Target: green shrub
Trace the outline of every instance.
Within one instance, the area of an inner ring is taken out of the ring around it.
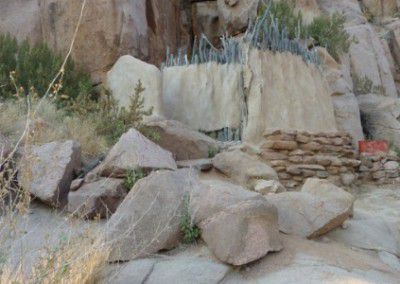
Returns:
[[[184,243],[193,243],[200,236],[201,232],[199,228],[194,224],[193,225],[193,220],[190,214],[189,209],[189,202],[190,200],[188,195],[185,195],[184,200],[184,208],[180,223],[180,228],[183,235],[183,239]]]
[[[305,37],[305,28],[303,22],[302,14],[295,12],[295,2],[291,0],[282,0],[278,2],[271,3],[270,10],[270,17],[267,18],[267,25],[271,25],[272,21],[276,21],[279,23],[280,29],[285,28],[287,31],[290,39],[294,39],[296,36],[301,35],[301,37]],[[264,14],[266,10],[270,6],[266,5],[261,5],[258,13],[260,17]]]
[[[153,109],[145,109],[144,104],[144,99],[142,93],[145,90],[140,80],[136,86],[131,97],[131,103],[128,109],[124,108],[120,109],[116,102],[108,91],[103,89],[99,97],[81,96],[72,102],[67,108],[68,111],[84,119],[90,117],[92,121],[96,121],[96,130],[98,135],[106,137],[109,144],[112,145],[126,132],[131,128],[135,128],[151,139],[154,140],[158,138],[156,133],[148,130],[143,124],[144,117],[151,115]]]
[[[146,177],[146,173],[141,169],[137,169],[137,170],[129,170],[124,180],[124,186],[129,190],[131,190],[134,185],[135,185],[137,181],[145,177]]]
[[[291,0],[281,0],[283,1],[275,2],[271,1],[266,5],[262,5],[259,11],[259,18],[263,15],[268,8],[269,10],[269,17],[267,18],[266,25],[270,26],[273,21],[277,22],[280,30],[285,30],[291,40],[297,38],[302,40],[312,38],[315,45],[325,47],[332,56],[337,60],[341,54],[348,52],[351,42],[350,37],[344,28],[345,21],[345,17],[337,13],[330,16],[322,16],[314,18],[311,24],[307,25],[304,24],[301,12],[295,12],[295,1]]]
[[[218,149],[213,148],[209,148],[208,151],[208,158],[214,158],[218,153],[219,152]]]
[[[355,94],[359,95],[368,94],[384,94],[386,89],[382,86],[374,86],[372,80],[371,80],[366,76],[362,77],[356,76],[354,76],[354,90]]]
[[[331,16],[324,16],[316,17],[311,24],[307,28],[309,35],[315,40],[317,45],[325,47],[328,51],[335,59],[339,59],[340,55],[349,51],[350,46],[351,42],[349,34],[345,31],[344,27],[345,21],[345,17],[342,15],[336,13]]]
[[[34,93],[40,97],[45,95],[50,83],[59,71],[63,62],[63,56],[54,52],[46,44],[38,44],[32,47],[26,40],[19,45],[13,36],[0,34],[0,98],[4,99],[12,97],[16,94],[16,87],[23,94]],[[54,99],[58,107],[62,107],[67,105],[69,101],[77,98],[78,96],[87,95],[92,91],[92,87],[89,75],[76,70],[75,66],[72,60],[68,60],[62,77],[56,82],[55,87],[58,91]]]

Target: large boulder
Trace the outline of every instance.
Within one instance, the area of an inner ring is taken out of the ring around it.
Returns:
[[[111,70],[107,74],[107,86],[120,107],[124,107],[127,111],[131,104],[131,100],[135,94],[135,89],[140,81],[144,90],[140,95],[144,98],[144,108],[147,110],[153,108],[152,116],[162,116],[161,107],[161,71],[155,66],[142,61],[129,55],[124,56],[120,57]]]
[[[191,129],[185,125],[177,121],[169,120],[158,120],[147,123],[146,126],[159,135],[159,140],[157,143],[162,147],[172,153],[177,161],[209,158],[210,152],[216,152],[219,148],[218,142],[206,135]]]
[[[230,34],[236,35],[245,31],[250,21],[254,20],[257,15],[257,11],[259,3],[259,0],[217,0],[219,16],[221,23],[222,28]]]
[[[169,169],[173,170],[177,168],[176,164],[171,153],[163,149],[145,137],[139,132],[132,128],[127,133],[123,134],[117,143],[112,148],[103,162],[97,170],[104,176],[108,177],[110,176],[117,177],[126,176],[127,171],[141,169],[149,170],[156,169]]]
[[[207,244],[210,250],[222,261],[234,265],[243,265],[252,262],[261,258],[271,251],[280,251],[282,247],[279,236],[278,221],[276,208],[263,198],[258,198],[260,199],[244,201],[230,207],[201,222],[199,226],[202,232],[202,238]]]
[[[400,100],[396,98],[389,98],[371,94],[359,96],[357,97],[361,113],[363,120],[364,128],[368,135],[374,139],[384,139],[389,141],[397,147],[400,147],[400,122],[397,120],[400,116]]]
[[[123,184],[125,180],[109,178],[104,178],[92,183],[85,184],[75,191],[71,191],[68,196],[68,211],[73,214],[80,217],[92,219],[93,218],[108,218],[115,212],[119,205],[127,194],[127,190]]]
[[[231,206],[245,201],[263,198],[260,194],[253,192],[247,190],[241,186],[233,184],[227,181],[211,179],[212,180],[203,180],[202,182],[205,186],[197,188],[191,192],[190,199],[190,213],[195,223],[199,223]]]
[[[320,236],[341,225],[352,213],[354,199],[352,195],[348,193],[326,180],[311,178],[306,181],[302,188],[301,192],[286,192],[274,195],[269,195],[267,199],[278,208],[279,221],[279,228],[283,233],[298,235],[303,237],[312,238]]]
[[[257,180],[263,179],[264,180],[278,180],[278,176],[274,169],[264,163],[249,155],[239,150],[223,152],[215,156],[213,160],[213,164],[215,168],[223,173],[233,180],[240,184],[253,189]]]
[[[242,187],[226,181],[212,179],[201,181],[205,186],[201,187],[197,187],[191,192],[189,206],[191,215],[195,224],[201,228],[203,239],[211,250],[220,261],[235,265],[242,265],[258,259],[262,257],[271,251],[277,251],[281,249],[279,238],[276,209],[259,194],[247,190]]]
[[[366,25],[353,26],[346,29],[349,34],[356,39],[351,45],[350,50],[351,71],[353,79],[355,83],[355,91],[357,88],[357,83],[366,78],[372,82],[372,88],[369,92],[375,91],[378,94],[393,97],[397,97],[397,91],[392,73],[390,67],[390,65],[385,53],[385,50],[378,36],[369,24],[364,24]]]
[[[178,48],[188,48],[191,40],[190,31],[190,5],[183,0],[137,0],[133,1],[119,0],[99,0],[95,1],[87,1],[72,52],[72,56],[78,67],[90,72],[95,82],[99,82],[102,77],[121,55],[129,54],[153,64],[160,64],[164,59],[166,50],[169,46],[174,53]],[[20,40],[28,39],[33,42],[45,41],[52,48],[65,54],[69,49],[78,21],[81,10],[82,1],[59,0],[19,0],[15,1],[0,1],[0,31],[4,33],[9,32]]]
[[[190,170],[183,169],[175,171],[160,171],[154,172],[147,177],[140,180],[134,186],[108,222],[106,234],[106,241],[110,243],[111,249],[109,261],[126,261],[152,254],[157,252],[162,249],[168,249],[172,248],[178,244],[181,236],[180,229],[180,222],[184,207],[184,199],[194,187],[201,186],[197,178],[197,174]]]
[[[67,204],[67,199],[71,183],[75,175],[80,171],[81,163],[81,153],[79,144],[74,141],[68,141],[64,142],[53,142],[39,146],[32,146],[24,155],[19,166],[19,173],[18,178],[21,186],[26,190],[45,203],[57,207],[62,207]]]

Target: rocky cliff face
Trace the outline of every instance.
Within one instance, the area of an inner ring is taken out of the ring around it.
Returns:
[[[212,1],[198,0],[99,0],[87,1],[82,22],[79,28],[72,55],[79,67],[91,73],[94,83],[105,82],[105,74],[121,55],[128,54],[159,67],[164,58],[167,50],[176,53],[179,49],[190,50],[193,39],[204,34],[218,47],[219,37],[227,33],[234,36],[239,36],[246,30],[248,23],[256,17],[259,0],[216,0]],[[320,52],[323,58],[325,75],[331,90],[337,126],[339,130],[351,133],[356,142],[364,137],[361,129],[359,101],[364,101],[360,96],[372,93],[378,97],[374,102],[379,105],[385,96],[397,99],[400,81],[400,20],[398,16],[400,5],[400,0],[296,0],[296,9],[302,12],[306,23],[318,15],[338,13],[346,15],[346,30],[354,39],[349,52],[336,61],[324,51]],[[69,48],[79,17],[82,1],[60,0],[0,0],[0,32],[9,32],[21,40],[27,39],[32,42],[46,42],[53,48],[65,53]],[[395,125],[388,128],[384,137],[378,134],[376,138],[384,138],[397,137],[397,132],[400,127],[397,123],[397,115],[400,111],[390,113]],[[367,121],[367,125],[382,125],[379,121]],[[365,79],[373,85],[365,89]],[[370,119],[365,110],[361,108],[361,114]]]
[[[102,76],[115,62],[122,55],[129,54],[151,63],[159,65],[163,60],[167,46],[174,52],[179,48],[188,48],[191,41],[191,29],[190,4],[182,0],[139,0],[135,1],[123,0],[101,0],[97,1],[87,1],[82,22],[79,29],[72,55],[79,66],[92,74],[92,78],[96,82],[102,81]],[[21,40],[27,39],[32,42],[44,41],[53,48],[64,53],[68,50],[78,21],[83,1],[55,0],[19,0],[15,1],[1,0],[0,5],[0,31],[9,32]]]

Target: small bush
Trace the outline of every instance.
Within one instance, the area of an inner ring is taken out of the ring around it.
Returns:
[[[293,39],[300,34],[302,38],[305,37],[305,30],[303,22],[302,13],[296,13],[295,8],[295,2],[290,0],[280,0],[282,1],[271,3],[271,6],[265,5],[261,5],[258,14],[260,16],[264,15],[266,9],[270,8],[270,17],[267,18],[267,25],[271,25],[273,21],[277,21],[281,29],[285,28],[287,31],[290,39]]]
[[[193,220],[190,214],[189,209],[189,200],[190,200],[188,195],[187,194],[184,198],[184,208],[180,223],[180,228],[183,235],[183,239],[184,243],[193,243],[200,236],[201,232],[199,228],[194,224],[193,225]]]
[[[290,40],[299,39],[305,40],[311,38],[315,41],[313,44],[327,48],[328,52],[337,60],[341,54],[348,52],[351,42],[350,36],[347,33],[344,28],[345,20],[344,16],[336,13],[331,16],[325,16],[315,17],[310,25],[306,25],[304,24],[301,12],[295,12],[295,1],[291,0],[283,0],[278,2],[270,1],[268,5],[262,5],[259,11],[259,18],[269,9],[269,17],[267,18],[266,25],[271,26],[274,22],[278,23],[279,29],[286,32]]]
[[[357,95],[370,94],[381,94],[385,93],[385,88],[382,86],[374,86],[372,81],[366,76],[362,77],[356,76],[354,76],[354,91]]]
[[[151,135],[154,133],[146,130],[143,124],[144,117],[151,115],[152,109],[145,110],[144,105],[144,99],[142,95],[143,91],[145,90],[140,80],[139,81],[131,97],[131,103],[128,109],[124,108],[120,109],[116,102],[107,90],[103,89],[98,99],[87,96],[78,97],[67,109],[72,113],[83,119],[90,117],[94,121],[96,121],[96,131],[100,136],[104,136],[110,145],[114,144],[119,139],[121,135],[128,131],[130,128],[134,128],[146,134]]]
[[[33,47],[26,41],[18,45],[15,39],[9,35],[0,34],[0,98],[5,99],[15,97],[17,86],[21,94],[26,95],[30,93],[35,93],[40,97],[45,95],[50,83],[61,67],[63,62],[63,57],[52,51],[46,44],[38,44]],[[79,96],[87,95],[92,91],[92,87],[89,75],[76,70],[75,66],[72,60],[68,60],[62,78],[60,78],[52,91],[57,91],[58,95],[53,97],[58,107],[62,107],[67,105],[69,101],[73,100]]]
[[[218,149],[213,148],[209,148],[208,153],[208,158],[214,158],[218,153],[219,152]]]
[[[124,180],[124,186],[129,190],[131,190],[134,185],[135,185],[137,181],[145,177],[146,177],[146,173],[141,169],[137,169],[139,170],[129,170]]]
[[[345,31],[344,27],[345,21],[345,16],[338,14],[334,14],[331,16],[323,16],[315,18],[311,24],[306,28],[309,34],[316,42],[316,44],[325,47],[328,51],[335,59],[339,59],[340,55],[349,51],[350,46],[351,42],[349,34]]]

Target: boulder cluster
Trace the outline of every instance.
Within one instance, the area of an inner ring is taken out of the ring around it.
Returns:
[[[219,145],[216,141],[205,135],[191,130],[177,122],[159,120],[148,124],[159,131],[161,138],[160,142],[167,150],[146,138],[138,131],[132,128],[119,139],[102,162],[89,173],[81,174],[80,146],[74,141],[56,142],[30,147],[21,159],[18,176],[21,186],[37,199],[53,207],[64,208],[77,217],[86,219],[107,218],[105,234],[101,236],[110,249],[109,262],[129,261],[154,254],[160,251],[177,247],[183,239],[182,216],[190,216],[190,224],[199,228],[202,239],[216,258],[225,263],[237,266],[245,265],[261,258],[271,252],[277,252],[283,249],[280,232],[308,238],[318,237],[339,226],[351,215],[354,199],[351,194],[325,180],[315,178],[307,179],[300,192],[287,192],[279,181],[279,176],[274,169],[257,157],[234,147],[218,154],[212,159],[207,158],[208,150]],[[296,144],[295,135],[279,132],[280,140],[273,140],[272,146]],[[138,178],[130,189],[126,179],[132,171],[141,171],[148,176]],[[340,137],[332,136],[330,140],[341,141],[342,148],[344,143]],[[285,136],[293,138],[290,142]]]

